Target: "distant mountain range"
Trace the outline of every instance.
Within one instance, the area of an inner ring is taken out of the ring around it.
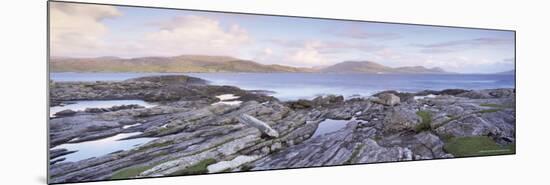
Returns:
[[[330,73],[358,73],[381,74],[434,74],[449,73],[440,68],[427,68],[422,66],[402,67],[393,68],[369,61],[347,61],[328,66],[307,68],[303,68],[280,65],[270,65],[260,64],[253,61],[239,59],[231,57],[221,56],[186,55],[171,57],[145,57],[126,59],[115,57],[81,58],[52,57],[50,61],[50,70],[53,72],[258,72],[267,73],[290,72],[307,72]]]
[[[400,67],[394,68],[382,65],[374,62],[366,61],[347,61],[345,62],[338,63],[331,66],[326,67],[319,70],[320,72],[331,73],[354,73],[389,74],[434,74],[449,73],[440,68],[427,68],[422,66]]]
[[[183,55],[174,57],[146,57],[126,59],[115,57],[83,58],[69,58],[53,57],[50,64],[50,69],[54,72],[303,72],[308,70],[305,68],[300,68],[278,65],[264,65],[251,61],[222,56]]]

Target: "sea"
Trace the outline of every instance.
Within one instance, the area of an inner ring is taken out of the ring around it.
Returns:
[[[170,75],[181,74],[201,78],[208,81],[211,85],[228,85],[237,87],[248,90],[263,90],[272,92],[272,95],[282,100],[309,99],[322,95],[334,94],[346,97],[357,96],[368,96],[380,91],[389,90],[394,90],[406,92],[416,92],[424,90],[439,90],[455,88],[471,90],[479,89],[498,88],[515,88],[515,75],[505,74],[341,74],[319,73],[80,73],[66,72],[64,73],[50,73],[50,79],[57,82],[78,81],[121,81],[138,77],[158,75]]]

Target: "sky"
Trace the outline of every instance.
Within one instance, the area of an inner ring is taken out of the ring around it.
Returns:
[[[393,67],[412,66],[440,67],[447,71],[462,73],[492,73],[513,70],[515,57],[515,37],[513,32],[509,31],[440,27],[352,21],[339,21],[335,20],[237,14],[118,6],[50,2],[50,56],[67,57],[96,57],[111,56],[127,58],[154,56],[204,55],[229,56],[265,64],[277,64],[298,67],[311,67],[326,66],[345,61],[370,61]]]

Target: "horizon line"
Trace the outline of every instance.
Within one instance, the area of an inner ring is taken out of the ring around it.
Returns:
[[[369,62],[374,63],[385,66],[390,68],[411,67],[422,67],[428,69],[438,69],[436,68],[443,69],[444,73],[467,74],[493,74],[504,73],[516,70],[515,67],[507,70],[497,72],[477,73],[468,73],[452,71],[447,70],[444,68],[439,66],[435,67],[428,67],[421,65],[411,65],[399,66],[393,67],[385,65],[382,63],[370,60],[345,60],[338,62],[336,62],[330,65],[318,65],[307,67],[294,66],[290,65],[278,64],[265,64],[254,60],[248,59],[244,59],[232,56],[224,55],[215,55],[193,54],[178,54],[180,55],[162,56],[152,56],[130,57],[124,57],[108,55],[91,57],[83,57],[61,56],[50,56],[49,59],[61,58],[74,59],[87,59],[110,58],[115,58],[119,59],[128,60],[143,58],[171,58],[185,56],[193,56],[216,57],[223,57],[232,58],[237,60],[248,61],[256,63],[262,65],[271,66],[275,65],[287,67],[298,68],[313,69],[321,67],[327,67],[339,64],[346,62]]]

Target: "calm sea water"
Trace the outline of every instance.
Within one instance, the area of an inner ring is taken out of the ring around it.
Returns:
[[[188,75],[201,78],[210,81],[211,84],[218,85],[230,85],[249,90],[267,90],[275,92],[274,96],[280,99],[285,100],[304,98],[312,98],[318,95],[337,94],[346,96],[361,95],[366,96],[384,90],[395,90],[409,92],[414,92],[428,89],[433,90],[439,90],[451,88],[472,89],[501,88],[506,88],[515,87],[515,75],[464,75],[460,74],[442,75],[408,75],[386,74],[329,74],[307,73],[184,73]],[[51,73],[51,79],[55,81],[120,81],[132,78],[145,76],[167,74],[179,74],[177,73]]]

